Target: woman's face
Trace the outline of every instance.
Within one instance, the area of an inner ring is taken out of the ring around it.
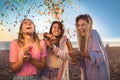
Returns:
[[[29,20],[25,20],[24,22],[23,20],[22,31],[21,29],[22,33],[33,33],[34,31],[34,26],[33,22]]]
[[[77,24],[76,25],[77,30],[78,32],[81,36],[85,36],[89,28],[88,23],[87,24],[86,20],[82,19],[79,19]]]
[[[61,30],[59,28],[58,24],[56,22],[54,25],[53,23],[52,30],[52,34],[55,36],[59,36],[61,34]]]

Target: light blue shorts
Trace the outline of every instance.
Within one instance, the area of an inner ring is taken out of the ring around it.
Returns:
[[[13,80],[40,80],[40,75],[38,74],[31,76],[17,76],[15,74]]]

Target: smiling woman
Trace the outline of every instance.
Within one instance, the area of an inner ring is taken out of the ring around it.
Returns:
[[[78,53],[80,65],[81,73],[81,80],[99,80],[97,79],[102,80],[110,80],[109,66],[107,56],[107,54],[104,47],[99,34],[96,30],[92,29],[93,21],[90,15],[86,14],[81,14],[83,15],[79,15],[76,19],[76,26],[78,38]]]
[[[40,71],[39,70],[43,69],[45,65],[46,55],[47,55],[46,52],[46,44],[44,40],[39,40],[36,33],[35,28],[35,26],[32,20],[28,19],[24,19],[26,20],[23,20],[20,26],[19,34],[18,35],[18,39],[12,41],[10,45],[10,64],[12,72],[15,74],[14,79],[15,80],[21,80],[22,77],[22,80],[38,80],[40,79],[39,76]]]
[[[34,31],[35,33],[34,29],[35,25],[34,24],[31,20],[28,19],[24,21],[22,21],[24,22],[20,25],[24,27],[20,27],[22,28],[19,30],[23,30],[20,32],[23,34],[33,34]]]

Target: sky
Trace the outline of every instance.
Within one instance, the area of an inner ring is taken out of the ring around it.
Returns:
[[[109,40],[112,39],[119,39],[120,41],[120,30],[119,32],[120,28],[120,15],[119,17],[120,11],[120,4],[119,6],[120,1],[118,0],[99,0],[101,1],[97,0],[91,0],[93,1],[89,0],[81,0],[81,5],[82,5],[84,10],[86,9],[86,11],[85,11],[81,10],[81,11],[89,13],[91,16],[92,14],[92,16],[94,20],[94,27],[98,30],[104,40],[105,39]]]
[[[64,27],[65,25],[66,33],[65,33],[69,38],[71,35],[71,40],[74,41],[78,40],[77,39],[75,35],[76,35],[75,28],[75,19],[78,15],[83,14],[89,14],[92,18],[94,22],[94,29],[96,29],[99,33],[102,39],[105,40],[119,40],[120,42],[120,15],[119,17],[120,11],[120,5],[119,7],[120,0],[61,0],[59,1],[62,3],[58,5],[60,11],[61,10],[63,9],[59,16],[61,21],[63,21]],[[17,33],[19,32],[19,28],[21,21],[25,18],[27,18],[32,19],[36,26],[36,31],[40,33],[47,32],[48,32],[52,21],[56,20],[56,16],[55,18],[52,14],[53,9],[54,9],[58,6],[53,7],[50,2],[49,5],[44,1],[49,1],[47,0],[0,0],[0,41],[10,41],[16,38],[17,38]],[[50,0],[54,3],[57,3],[59,0]],[[51,9],[47,8],[49,7],[53,8]]]

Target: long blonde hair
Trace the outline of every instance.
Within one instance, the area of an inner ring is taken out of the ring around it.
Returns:
[[[22,30],[23,22],[27,20],[31,21],[33,23],[34,27],[34,31],[32,35],[32,40],[33,38],[34,42],[36,42],[39,49],[41,50],[40,45],[40,41],[37,34],[35,29],[35,25],[32,20],[28,19],[24,19],[21,24],[19,30],[18,36],[18,40],[17,41],[20,48],[24,46],[25,46],[24,36],[23,35]]]
[[[93,25],[93,21],[91,17],[87,14],[82,14],[84,15],[79,15],[76,19],[76,25],[80,19],[81,19],[85,20],[88,24],[89,29],[88,30],[86,35],[85,36],[85,52],[87,52],[88,44],[90,40],[90,32],[92,29]],[[79,33],[78,34],[78,30],[77,32],[78,44],[78,51],[81,51],[81,45],[82,47],[81,42],[81,37]]]

